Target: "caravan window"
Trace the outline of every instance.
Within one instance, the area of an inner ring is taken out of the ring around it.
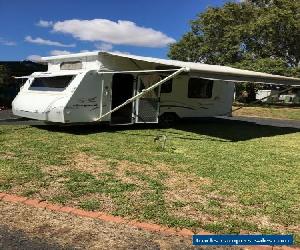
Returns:
[[[44,77],[40,77],[34,78],[34,79],[30,87],[29,86],[29,90],[49,91],[63,91],[70,83],[73,80],[74,76],[75,75],[64,75],[64,76]]]
[[[213,81],[211,80],[200,78],[190,78],[188,84],[188,97],[191,98],[210,98],[212,97]]]

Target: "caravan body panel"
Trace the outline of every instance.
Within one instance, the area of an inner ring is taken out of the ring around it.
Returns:
[[[94,69],[85,73],[82,78],[79,84],[72,94],[63,110],[64,113],[65,123],[71,123],[92,122],[96,120],[96,118],[100,116],[101,109],[102,93],[102,80],[100,75]]]
[[[76,72],[72,71],[70,72],[62,72],[65,74],[55,74],[51,72],[45,72],[35,73],[31,75],[18,94],[14,100],[12,104],[12,110],[15,115],[28,118],[40,120],[47,122],[54,122],[65,123],[64,110],[69,100],[80,83],[85,72]],[[56,77],[60,77],[63,76],[69,76],[71,80],[67,83],[65,88],[51,88],[43,86],[33,87],[34,81],[38,79],[52,79]]]
[[[219,116],[226,115],[230,115],[231,113],[234,89],[234,83],[230,82],[225,82],[218,80],[213,80],[212,92],[212,96],[208,98],[189,98],[188,93],[189,89],[188,85],[190,77],[195,77],[195,75],[182,75],[184,76],[179,76],[173,79],[173,84],[171,93],[162,93],[160,100],[160,114],[166,113],[168,112],[177,114],[179,118],[206,117]]]

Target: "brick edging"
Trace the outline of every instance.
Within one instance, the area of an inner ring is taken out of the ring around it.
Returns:
[[[130,220],[117,216],[110,215],[102,212],[94,211],[88,211],[72,207],[64,206],[59,205],[36,199],[31,199],[26,197],[10,194],[0,192],[0,201],[15,203],[19,203],[30,206],[36,208],[40,208],[52,211],[71,214],[77,216],[98,219],[107,222],[125,224],[131,226],[148,231],[153,232],[157,232],[168,235],[174,235],[186,237],[190,237],[195,234],[207,235],[211,235],[213,234],[205,231],[197,232],[193,232],[189,229],[185,229],[178,230],[174,228],[171,228],[152,223],[141,222],[134,220]],[[261,246],[253,247],[255,246],[249,246],[244,249],[255,250],[259,249],[262,250],[300,250],[300,248],[289,247],[283,246],[284,247]]]

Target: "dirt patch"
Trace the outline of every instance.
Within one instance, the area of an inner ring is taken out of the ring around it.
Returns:
[[[10,160],[15,158],[15,153],[11,152],[0,152],[0,159],[7,160],[7,159]]]
[[[200,189],[204,185],[210,185],[211,181],[208,179],[203,178],[196,176],[192,174],[185,174],[181,173],[180,176],[178,173],[172,172],[171,171],[169,178],[167,178],[165,184],[167,188],[165,195],[166,200],[169,201],[192,202],[197,201],[197,202],[204,201],[206,200],[204,196],[203,195],[203,190]]]
[[[67,163],[65,165],[55,166],[56,165],[48,166],[43,167],[43,171],[51,175],[55,175],[63,173],[67,171],[74,170],[89,172],[89,173],[97,175],[98,174],[108,170],[108,161],[102,160],[97,160],[92,157],[91,157],[84,153],[80,152],[71,156]]]
[[[109,161],[96,159],[84,153],[79,153],[73,156],[74,160],[73,159],[70,165],[71,169],[72,169],[89,172],[89,173],[97,175],[100,173],[101,173],[105,172],[109,170],[109,166],[108,162]]]
[[[12,234],[20,230],[23,234],[23,240],[36,239],[43,243],[50,242],[63,248],[90,249],[194,249],[191,244],[191,239],[177,236],[165,236],[158,233],[153,233],[147,232],[131,227],[127,225],[110,223],[87,218],[81,218],[67,214],[55,213],[44,210],[24,206],[20,204],[16,204],[0,202],[1,218],[1,222],[0,227],[6,226]],[[14,237],[11,237],[10,241],[0,242],[7,250],[10,245],[15,245],[18,238],[15,233]]]
[[[287,227],[277,223],[272,222],[270,218],[267,216],[251,216],[253,217],[249,217],[249,221],[250,221],[256,224],[260,228],[270,228],[279,232],[283,234],[289,231],[296,233],[300,233],[300,225],[296,225],[294,226],[290,225]]]
[[[53,175],[47,176],[47,177],[44,181],[40,182],[40,180],[38,180],[27,182],[23,184],[14,186],[13,187],[10,191],[12,193],[35,198],[42,200],[50,200],[54,197],[59,196],[70,196],[70,193],[64,188],[64,184],[67,178],[63,177],[58,177],[54,176],[54,172]]]

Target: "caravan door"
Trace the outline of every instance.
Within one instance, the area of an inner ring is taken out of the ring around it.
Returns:
[[[160,86],[147,93],[143,96],[136,100],[135,107],[136,108],[135,113],[135,122],[138,123],[158,123],[159,110],[160,98]],[[138,77],[137,92],[141,93],[143,89],[147,89],[148,88],[162,79],[159,75],[153,75],[148,74],[150,75],[142,75]]]
[[[134,76],[131,74],[115,73],[112,77],[112,85],[111,106],[111,110],[115,108],[123,103],[129,99],[134,95]],[[116,111],[111,114],[111,124],[116,125],[128,124],[132,124],[133,122],[133,103],[130,103]]]

